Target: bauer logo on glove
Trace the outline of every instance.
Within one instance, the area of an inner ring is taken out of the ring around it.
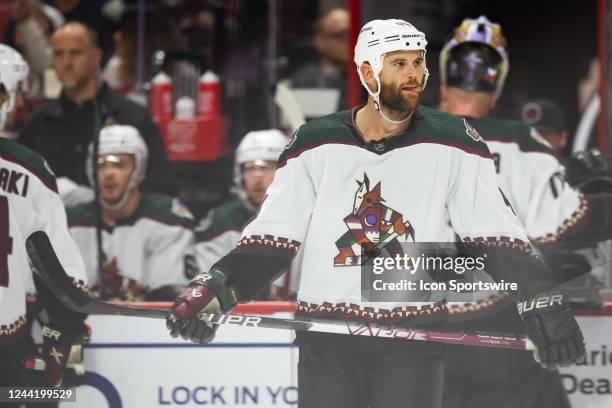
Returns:
[[[519,315],[534,309],[534,308],[539,309],[553,306],[556,304],[561,306],[563,301],[563,295],[554,295],[552,296],[543,296],[533,299],[526,301],[519,302],[517,305]]]

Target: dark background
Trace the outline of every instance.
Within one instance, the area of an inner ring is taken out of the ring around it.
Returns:
[[[577,89],[578,82],[587,72],[590,60],[597,55],[597,0],[591,0],[524,0],[502,1],[480,0],[414,0],[410,1],[362,0],[362,24],[374,18],[402,18],[412,23],[426,34],[428,41],[427,64],[431,75],[424,96],[423,103],[432,106],[438,105],[438,54],[456,26],[465,18],[476,18],[483,13],[492,21],[500,24],[509,45],[510,68],[503,94],[500,98],[495,114],[504,117],[517,117],[520,105],[531,98],[548,98],[560,104],[566,116],[568,128],[571,136],[578,122]],[[283,35],[280,44],[281,54],[289,57],[289,72],[304,59],[312,58],[312,53],[306,52],[311,42],[303,31],[311,29],[305,20],[316,15],[315,1],[279,1],[283,18],[281,30]],[[318,6],[324,8],[330,3],[341,5],[345,2],[330,2],[320,1]]]

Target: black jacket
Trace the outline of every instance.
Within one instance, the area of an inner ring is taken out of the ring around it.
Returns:
[[[30,116],[19,132],[18,141],[42,155],[47,161],[57,177],[67,177],[82,185],[89,185],[85,169],[88,147],[93,138],[94,114],[93,100],[87,101],[79,107],[62,94],[59,98],[44,105]],[[152,121],[146,109],[109,89],[104,83],[97,94],[98,110],[101,118],[100,126],[111,123],[131,125],[139,130],[149,150],[149,157],[145,181],[142,186],[144,190],[169,194],[174,194],[176,189],[159,130]]]

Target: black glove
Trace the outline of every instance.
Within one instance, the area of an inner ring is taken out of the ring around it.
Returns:
[[[35,354],[28,356],[24,362],[24,370],[25,385],[37,387],[48,386],[76,387],[85,383],[85,369],[83,361],[83,345],[89,342],[91,335],[91,329],[89,325],[83,324],[81,329],[77,330],[70,336],[48,326],[43,326],[43,351],[40,357]],[[65,348],[64,342],[69,342],[69,339],[73,339],[67,357],[63,355]],[[46,363],[51,359],[51,364]]]
[[[63,332],[58,328],[54,326],[45,326],[43,329],[43,342],[41,356],[45,363],[44,374],[44,380],[46,385],[53,387],[61,387],[63,375],[69,357],[72,345],[76,338],[76,333]]]
[[[235,291],[230,287],[225,285],[226,279],[224,274],[217,270],[213,270],[209,273],[202,273],[196,276],[185,291],[179,295],[171,309],[171,313],[166,322],[166,326],[173,338],[180,335],[183,339],[198,343],[208,343],[213,340],[218,325],[212,323],[207,314],[212,313],[217,314],[229,310],[237,303]]]
[[[538,349],[534,351],[534,357],[542,367],[552,370],[574,364],[583,360],[586,353],[583,335],[568,304],[564,302],[562,294],[540,294],[523,301],[518,302],[518,311],[524,321],[528,336]]]

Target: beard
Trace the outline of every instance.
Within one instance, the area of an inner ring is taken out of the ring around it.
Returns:
[[[415,110],[421,102],[422,94],[422,89],[418,94],[412,93],[402,94],[402,87],[422,86],[421,82],[415,80],[410,82],[398,85],[395,83],[381,81],[380,103],[388,109],[399,113],[406,112],[411,112]]]

